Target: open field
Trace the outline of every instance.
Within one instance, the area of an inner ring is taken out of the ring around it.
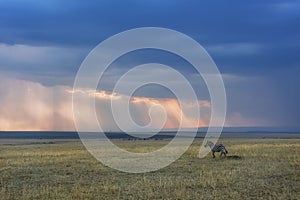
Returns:
[[[144,174],[131,174],[119,172],[104,166],[91,156],[85,149],[79,140],[0,140],[0,199],[214,199],[218,198],[225,199],[300,199],[300,139],[232,139],[226,138],[219,141],[225,145],[230,155],[239,155],[243,159],[226,159],[218,157],[214,159],[209,155],[204,159],[198,159],[198,153],[202,139],[196,139],[188,151],[178,160],[167,167],[158,171]],[[114,140],[115,143],[130,151],[143,152],[156,149],[167,143],[167,140]]]

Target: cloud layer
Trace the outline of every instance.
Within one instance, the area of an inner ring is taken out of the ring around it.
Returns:
[[[11,130],[54,130],[75,131],[72,107],[72,93],[77,92],[66,86],[55,86],[47,87],[35,82],[3,78],[1,79],[0,92],[1,96],[0,103],[0,130],[6,131]],[[153,120],[151,129],[160,128],[162,121],[165,122],[161,128],[170,129],[178,128],[181,123],[181,127],[188,128],[202,126],[206,126],[209,122],[210,103],[207,101],[200,101],[196,104],[183,105],[195,110],[199,105],[203,114],[201,120],[192,116],[187,112],[183,113],[177,100],[166,98],[162,99],[142,97],[133,97],[130,101],[130,113],[134,121],[141,126],[148,125],[150,118],[150,111]],[[99,123],[103,130],[120,130],[115,122],[110,108],[111,100],[116,102],[116,104],[123,104],[128,98],[128,96],[112,94],[105,91],[99,91],[95,94],[96,98],[96,111]],[[88,98],[92,98],[92,93],[88,90],[82,90],[81,93]],[[160,115],[163,108],[166,114],[166,119]],[[127,130],[132,130],[129,123]],[[83,101],[81,106],[85,106]],[[159,109],[154,107],[159,105]],[[87,117],[86,121],[90,121]],[[85,113],[80,114],[85,115]]]
[[[292,0],[279,1],[269,0],[255,0],[246,2],[238,0],[213,2],[192,0],[187,3],[183,0],[165,1],[140,1],[136,0],[122,1],[65,1],[55,0],[33,1],[12,0],[0,3],[0,102],[0,130],[22,129],[47,130],[73,130],[74,126],[71,111],[71,95],[65,91],[70,90],[79,66],[90,51],[100,42],[117,33],[133,28],[151,26],[170,28],[186,34],[204,46],[216,63],[223,76],[227,93],[228,111],[226,126],[278,126],[299,127],[300,115],[300,80],[297,76],[300,72],[300,25],[300,3]],[[210,97],[203,83],[187,62],[165,52],[156,52],[150,50],[143,52],[134,52],[121,58],[112,65],[112,69],[108,70],[99,90],[111,91],[116,80],[131,67],[144,63],[155,62],[171,66],[183,73],[191,83],[198,96],[199,102],[205,101],[209,102]],[[178,114],[174,111],[178,109],[175,103],[171,103],[172,95],[152,88],[146,92],[140,91],[135,95],[142,99],[132,107],[137,122],[141,124],[148,122],[147,108],[158,101],[165,106],[172,115],[172,120],[167,122],[167,127],[175,126]],[[100,111],[106,113],[105,100],[101,99]],[[110,124],[111,119],[102,117],[102,124]],[[206,124],[210,114],[205,114],[203,124]]]

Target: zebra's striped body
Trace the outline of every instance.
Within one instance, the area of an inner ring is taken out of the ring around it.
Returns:
[[[223,154],[225,157],[228,152],[223,144],[219,144],[215,145],[213,142],[209,141],[207,141],[205,145],[205,147],[209,146],[212,152],[213,158],[215,158],[215,157],[214,153],[217,152],[221,152],[220,156],[220,158]]]

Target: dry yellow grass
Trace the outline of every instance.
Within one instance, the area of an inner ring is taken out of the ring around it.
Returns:
[[[169,166],[156,172],[141,174],[131,174],[119,172],[104,166],[96,160],[87,152],[79,141],[56,142],[49,144],[41,144],[26,142],[1,142],[0,147],[0,199],[214,199],[218,198],[227,199],[300,199],[300,139],[227,139],[221,141],[229,151],[229,155],[238,155],[243,157],[238,160],[232,159],[212,158],[210,154],[204,159],[198,159],[198,153],[201,140],[196,140],[187,152],[178,160]],[[167,140],[138,140],[134,141],[116,140],[114,142],[120,146],[134,152],[144,152],[156,149],[166,144]]]

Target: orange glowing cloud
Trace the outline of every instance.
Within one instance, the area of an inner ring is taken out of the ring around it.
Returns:
[[[96,110],[98,120],[104,130],[119,130],[115,122],[110,107],[111,101],[115,101],[120,105],[129,97],[119,94],[115,94],[104,91],[98,91],[95,93],[91,90],[87,90],[73,91],[71,87],[62,86],[47,87],[35,82],[21,80],[2,78],[0,86],[0,101],[1,105],[0,110],[0,130],[8,131],[11,130],[50,130],[73,131],[75,130],[72,107],[72,93],[79,92],[87,98],[92,98],[95,94]],[[207,126],[209,122],[210,113],[210,105],[209,101],[199,101],[192,104],[183,102],[187,111],[183,113],[181,107],[176,99],[166,99],[139,97],[132,97],[130,100],[130,113],[133,120],[138,124],[144,126],[148,124],[152,115],[152,126],[159,126],[164,119],[160,111],[162,107],[166,115],[165,123],[162,128],[169,129],[179,128],[180,123],[182,127],[187,128],[202,126]],[[201,119],[196,118],[188,111],[196,108],[196,106],[200,106]],[[86,112],[90,112],[88,109]]]
[[[71,108],[71,97],[65,91],[66,87],[62,86],[52,87],[46,87],[38,83],[28,81],[11,79],[1,78],[0,91],[1,98],[0,99],[0,130],[74,130]]]

